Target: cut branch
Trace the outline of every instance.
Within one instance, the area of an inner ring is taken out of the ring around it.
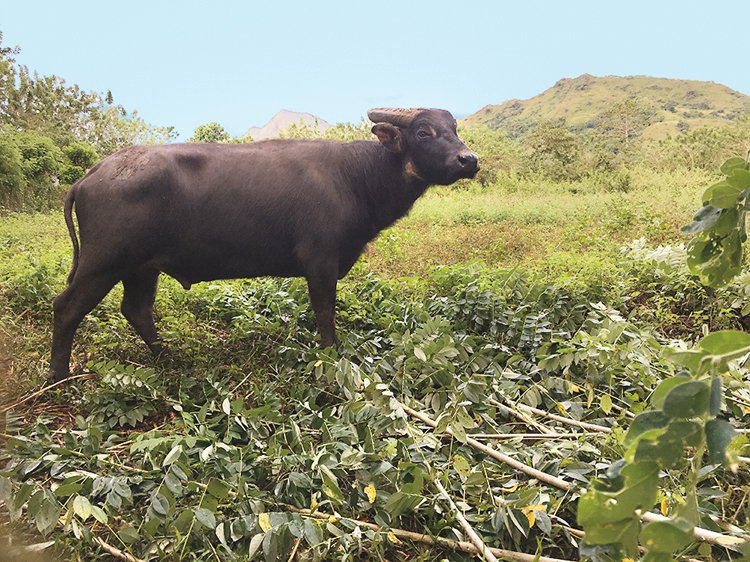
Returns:
[[[433,483],[443,499],[447,501],[454,513],[461,526],[479,552],[480,556],[491,562],[497,562],[497,559],[466,519],[453,500],[442,485],[438,478],[434,478]]]

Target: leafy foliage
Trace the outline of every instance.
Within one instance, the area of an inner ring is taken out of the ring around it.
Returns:
[[[750,190],[750,163],[744,159],[736,157],[726,161],[720,169],[726,178],[707,189],[703,195],[703,206],[695,215],[691,224],[683,227],[683,232],[695,234],[688,246],[688,265],[693,273],[699,276],[703,283],[710,286],[723,286],[740,273],[742,262],[742,245],[747,240],[746,215]]]

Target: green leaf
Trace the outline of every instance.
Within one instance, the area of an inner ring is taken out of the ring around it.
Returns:
[[[389,513],[393,519],[404,513],[411,512],[423,499],[421,495],[408,493],[400,491],[391,495],[384,507],[385,511]]]
[[[704,205],[693,217],[693,222],[688,225],[682,227],[681,231],[688,234],[693,234],[713,228],[721,216],[724,209],[720,209],[709,205]]]
[[[329,497],[340,502],[344,500],[344,496],[338,484],[337,478],[327,466],[323,465],[319,465],[319,470],[323,483],[323,492]]]
[[[194,513],[192,509],[183,509],[177,517],[172,524],[173,527],[183,534],[187,533],[193,521],[194,517]]]
[[[88,498],[84,496],[77,495],[73,501],[73,509],[74,513],[80,517],[84,522],[92,515],[91,509],[91,505]]]
[[[60,515],[61,506],[52,494],[47,490],[45,490],[38,510],[34,518],[35,523],[39,532],[45,535],[52,531],[57,525]]]
[[[304,524],[304,537],[309,546],[314,548],[323,542],[323,533],[320,524],[311,519],[305,519]]]
[[[705,430],[709,458],[712,463],[718,464],[727,462],[727,450],[731,441],[737,434],[736,430],[726,421],[722,419],[714,419],[707,422]]]
[[[733,169],[726,179],[727,183],[731,186],[740,190],[744,190],[750,187],[750,172],[746,169],[740,168],[738,167]]]
[[[629,518],[600,524],[585,526],[585,543],[592,545],[620,544],[625,552],[629,555],[634,556],[638,551],[638,534],[640,527],[639,521],[637,516],[634,515]]]
[[[79,491],[83,488],[83,483],[76,477],[75,481],[71,481],[60,485],[54,490],[54,494],[59,497],[71,496]]]
[[[453,466],[457,473],[464,478],[467,478],[471,473],[471,468],[468,461],[464,457],[460,455],[456,454],[453,458]]]
[[[674,419],[666,428],[658,429],[643,433],[635,443],[626,451],[625,458],[628,462],[640,462],[649,461],[658,463],[660,467],[671,468],[683,462],[685,447],[695,447],[702,441],[702,427],[700,423],[690,420]]]
[[[729,184],[725,179],[707,189],[704,193],[702,198],[705,203],[714,207],[723,209],[736,207],[742,190]]]
[[[214,530],[216,526],[216,520],[214,514],[210,511],[204,508],[200,507],[194,510],[195,518],[200,523],[204,526],[212,530]]]
[[[682,351],[677,351],[669,349],[664,352],[666,358],[678,365],[686,368],[696,375],[702,374],[702,362],[708,354],[704,351],[697,349]],[[659,408],[663,403],[663,397],[660,397],[660,401]],[[684,377],[687,381],[690,377]],[[673,379],[665,379],[669,380]]]
[[[610,395],[605,393],[602,397],[600,401],[600,406],[603,412],[608,415],[611,411],[613,405],[612,400]]]
[[[740,229],[736,228],[727,235],[719,237],[707,232],[703,232],[691,240],[687,247],[687,261],[690,271],[699,277],[703,284],[715,287],[723,286],[734,278],[741,271],[742,247],[740,236]]]
[[[415,346],[414,351],[415,356],[422,361],[426,361],[427,357],[424,351],[419,347]]]
[[[578,522],[584,526],[588,537],[589,530],[608,524],[633,518],[636,509],[648,510],[653,506],[657,498],[659,480],[658,476],[659,466],[652,461],[625,465],[620,472],[623,479],[622,487],[615,491],[606,491],[594,487],[590,489],[579,499],[578,514]]]
[[[91,513],[95,520],[103,524],[107,524],[108,518],[105,512],[99,507],[95,505],[91,505]]]
[[[664,414],[673,418],[688,418],[705,415],[708,409],[710,392],[707,383],[700,381],[690,381],[679,384],[671,389],[667,394],[664,400],[663,409]]]
[[[670,554],[677,550],[682,549],[690,543],[692,538],[692,531],[693,527],[685,520],[681,518],[680,523],[673,521],[656,521],[646,524],[643,528],[640,538],[642,545],[650,551]]]
[[[223,481],[215,478],[211,478],[207,486],[207,493],[220,500],[226,499],[229,495],[230,490],[230,486]]]
[[[720,356],[726,360],[730,360],[741,356],[750,351],[750,334],[736,330],[722,330],[708,335],[699,340],[698,344],[702,349],[715,356]]]
[[[661,409],[665,398],[668,392],[674,387],[685,382],[692,380],[689,376],[675,376],[663,380],[656,388],[651,395],[650,400],[651,405],[656,409]],[[702,353],[699,357],[703,357]]]
[[[228,397],[227,397],[223,400],[222,405],[222,409],[227,416],[231,415],[231,403]]]
[[[258,533],[252,537],[249,545],[248,554],[248,560],[252,560],[254,556],[260,549],[262,545],[266,533]]]
[[[740,157],[732,157],[726,161],[721,165],[720,169],[722,173],[728,176],[736,169],[747,169],[747,163],[745,159]]]
[[[119,529],[117,533],[121,540],[126,544],[133,544],[139,541],[140,537],[137,530],[133,527],[127,524]]]
[[[665,427],[669,422],[669,418],[661,411],[655,410],[640,413],[634,418],[624,438],[623,443],[625,447],[628,447],[637,440],[639,436],[649,431]]]
[[[175,462],[178,459],[182,452],[182,445],[175,445],[169,452],[162,463],[162,467],[168,466]]]

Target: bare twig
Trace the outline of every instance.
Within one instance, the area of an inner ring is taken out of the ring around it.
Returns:
[[[0,413],[4,413],[18,406],[43,394],[47,391],[64,384],[77,380],[95,377],[96,373],[88,373],[80,375],[72,376],[47,386],[46,386],[39,390],[34,392],[27,396],[13,403],[0,408]]]
[[[454,513],[456,518],[467,535],[482,557],[491,562],[497,562],[497,559],[484,543],[481,538],[476,532],[463,515],[453,500],[447,492],[438,478],[434,478],[433,483],[443,499],[447,501]]]
[[[110,545],[98,537],[94,537],[94,542],[98,545],[104,550],[112,556],[117,559],[122,560],[128,562],[146,562],[142,560],[122,551],[114,546]]]

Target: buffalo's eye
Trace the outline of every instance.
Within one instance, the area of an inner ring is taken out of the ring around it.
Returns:
[[[425,130],[419,130],[417,133],[417,137],[420,139],[424,139],[428,138],[432,136],[431,133]]]

